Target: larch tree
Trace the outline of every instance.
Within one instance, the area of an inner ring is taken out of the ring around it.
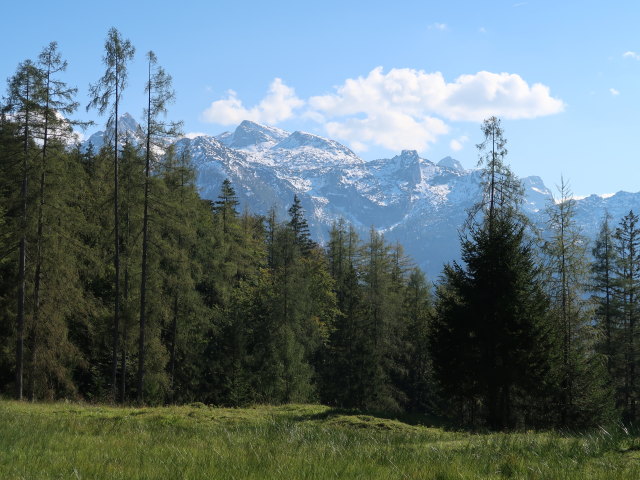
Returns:
[[[15,75],[8,80],[7,101],[3,109],[5,114],[10,115],[11,121],[19,125],[22,144],[20,194],[20,225],[18,229],[19,247],[16,331],[16,390],[15,394],[18,399],[23,398],[25,319],[26,278],[27,264],[27,244],[29,189],[29,177],[32,166],[33,151],[35,147],[34,140],[37,131],[40,127],[44,89],[44,82],[42,71],[30,60],[26,60],[19,65]]]
[[[576,204],[567,182],[562,178],[558,187],[559,198],[551,200],[547,210],[547,230],[550,234],[543,246],[546,263],[546,275],[545,284],[551,302],[550,314],[559,337],[560,357],[558,368],[559,395],[558,399],[560,419],[560,424],[564,427],[571,425],[585,425],[592,421],[603,420],[607,412],[606,404],[608,398],[605,379],[606,375],[602,370],[603,365],[595,354],[596,332],[592,325],[592,310],[587,298],[589,267],[586,256],[588,241],[581,233],[575,219],[575,210]]]
[[[68,165],[59,162],[51,168],[50,163],[51,154],[60,156],[61,146],[72,139],[74,126],[84,127],[89,123],[74,121],[67,117],[77,109],[78,104],[75,100],[76,88],[70,87],[57,76],[66,70],[68,64],[61,56],[56,42],[52,42],[43,49],[38,58],[37,66],[42,77],[42,105],[39,113],[40,125],[38,134],[41,145],[41,160],[39,166],[39,181],[37,199],[37,219],[34,262],[35,266],[33,294],[33,311],[31,340],[31,396],[36,395],[33,383],[36,376],[37,362],[40,339],[46,339],[47,333],[41,331],[41,319],[44,258],[51,255],[44,251],[47,247],[44,229],[50,221],[46,214],[49,209],[65,210],[63,205],[48,206],[48,172],[53,171],[54,181],[63,176]],[[59,203],[65,195],[61,190],[54,185],[54,204]]]
[[[361,318],[362,304],[362,293],[359,281],[358,264],[360,260],[360,242],[354,228],[348,225],[341,219],[332,226],[326,254],[329,266],[329,271],[334,281],[337,306],[339,312],[330,328],[329,341],[323,371],[322,400],[329,404],[344,407],[354,406],[359,396],[359,385],[356,381],[357,348],[355,344],[359,319]]]
[[[415,411],[434,411],[436,398],[433,377],[431,357],[428,347],[430,323],[433,315],[432,308],[432,294],[424,274],[419,268],[414,267],[409,274],[404,293],[402,312],[405,318],[405,330],[403,346],[403,351],[405,355],[404,362],[406,370],[404,390],[408,399],[408,409]]]
[[[640,284],[640,231],[638,227],[639,217],[631,210],[620,222],[614,234],[614,240],[618,257],[616,268],[616,296],[621,308],[622,329],[620,349],[623,353],[622,368],[622,379],[618,396],[618,403],[622,408],[624,420],[634,422],[637,418],[637,410],[638,394],[637,387],[638,347],[637,343],[639,306],[638,299]]]
[[[162,118],[166,116],[168,104],[174,100],[175,93],[172,87],[172,79],[158,63],[156,56],[153,51],[149,51],[147,55],[148,67],[148,78],[145,90],[147,94],[147,106],[145,110],[146,123],[145,142],[146,146],[145,151],[144,209],[143,216],[140,300],[139,335],[137,389],[138,400],[141,404],[144,400],[145,352],[145,343],[147,316],[147,292],[149,233],[149,208],[151,164],[156,150],[166,146],[167,140],[178,135],[181,124],[174,122],[165,122]]]
[[[610,376],[612,372],[613,344],[616,311],[614,298],[614,268],[616,261],[616,252],[613,242],[614,231],[611,227],[611,216],[607,212],[601,222],[599,231],[592,250],[594,261],[592,265],[592,272],[593,278],[591,287],[594,294],[593,299],[596,304],[596,316],[598,325],[603,334],[604,338],[602,351],[607,358],[607,365]]]
[[[112,343],[112,393],[114,401],[117,396],[117,378],[120,318],[120,225],[119,202],[119,164],[118,160],[119,146],[118,126],[119,116],[119,107],[123,91],[127,84],[127,63],[134,57],[135,49],[128,39],[123,39],[119,31],[113,27],[108,32],[105,44],[105,54],[102,61],[106,67],[104,75],[94,84],[90,85],[90,92],[91,100],[86,109],[97,108],[100,115],[108,111],[109,115],[107,124],[113,128],[113,172],[114,250],[114,313]]]

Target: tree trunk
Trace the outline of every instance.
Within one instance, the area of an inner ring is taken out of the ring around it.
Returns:
[[[148,213],[149,193],[150,159],[151,154],[150,150],[151,128],[151,97],[152,93],[151,82],[151,61],[149,64],[149,86],[148,99],[147,122],[146,149],[144,196],[143,231],[141,278],[140,304],[139,341],[138,389],[138,400],[141,404],[144,400],[145,351],[146,315],[147,264],[148,246]]]
[[[16,348],[16,398],[20,401],[23,397],[24,344],[25,308],[26,274],[26,245],[27,211],[28,171],[29,115],[30,111],[26,108],[25,115],[24,140],[24,148],[23,167],[21,189],[21,205],[22,209],[21,230],[21,234],[19,243],[18,288],[18,308],[16,324],[17,333]],[[29,98],[29,82],[27,79],[26,92],[26,97]]]
[[[115,94],[114,156],[114,258],[115,280],[114,319],[112,339],[112,397],[114,401],[117,397],[117,377],[120,319],[120,226],[119,203],[119,175],[118,152],[118,122],[119,82],[117,61],[116,63]]]

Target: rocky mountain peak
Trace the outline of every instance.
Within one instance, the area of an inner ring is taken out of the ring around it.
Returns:
[[[243,149],[252,148],[263,146],[270,147],[289,136],[289,132],[273,127],[265,126],[249,120],[244,120],[238,126],[233,133],[226,132],[216,138],[229,148]]]
[[[457,160],[449,156],[442,158],[437,164],[438,166],[446,168],[457,171],[464,171],[464,169],[461,163]]]

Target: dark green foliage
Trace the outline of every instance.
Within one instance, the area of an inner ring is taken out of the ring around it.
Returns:
[[[327,253],[330,273],[334,282],[338,313],[329,330],[329,342],[325,354],[322,376],[322,401],[336,406],[354,406],[359,395],[360,386],[356,381],[356,363],[358,350],[355,343],[363,302],[361,289],[358,277],[358,267],[360,244],[353,227],[348,227],[341,221],[331,229]]]
[[[86,109],[97,108],[101,115],[108,111],[109,115],[107,125],[113,127],[112,149],[113,155],[113,180],[114,184],[113,197],[114,227],[113,235],[114,251],[113,255],[114,269],[114,310],[112,334],[111,389],[112,396],[115,400],[117,393],[118,370],[117,365],[120,340],[121,289],[120,262],[120,235],[121,221],[119,209],[119,182],[120,178],[118,153],[120,140],[118,127],[119,117],[119,108],[122,92],[127,83],[127,64],[133,57],[135,49],[128,40],[124,40],[118,30],[112,27],[108,32],[103,60],[106,68],[105,72],[99,81],[90,86],[90,92],[91,100]],[[124,401],[124,392],[122,388],[120,400]]]
[[[469,238],[463,241],[462,256],[465,267],[456,264],[446,267],[438,292],[437,309],[430,342],[436,375],[446,397],[456,400],[456,405],[470,422],[481,421],[493,428],[504,428],[518,423],[534,421],[534,405],[541,400],[551,369],[552,338],[546,315],[548,304],[533,258],[531,244],[526,239],[524,226],[505,217],[493,221],[493,232],[489,231],[488,225],[472,231]]]
[[[147,349],[159,353],[162,349],[156,342],[158,334],[149,337],[147,342],[147,314],[150,309],[147,303],[148,287],[155,287],[155,292],[159,291],[160,282],[153,286],[150,282],[158,272],[157,268],[150,271],[150,267],[158,267],[150,264],[150,207],[153,185],[159,183],[151,179],[152,162],[156,163],[156,156],[153,149],[163,148],[167,141],[178,134],[180,124],[172,122],[166,123],[161,120],[167,114],[167,104],[175,98],[171,78],[157,63],[157,58],[151,50],[147,55],[148,65],[148,79],[146,87],[147,97],[145,140],[145,155],[143,191],[142,239],[141,254],[140,293],[138,353],[137,400],[142,403],[145,395],[145,374],[147,369],[146,360]],[[162,361],[155,363],[156,379],[163,368]]]
[[[600,332],[600,338],[598,351],[606,357],[606,364],[609,375],[608,379],[611,383],[614,366],[615,346],[615,335],[618,318],[619,306],[614,295],[615,281],[615,267],[617,260],[616,250],[613,241],[613,233],[610,223],[612,218],[607,214],[603,219],[592,252],[594,261],[591,267],[592,273],[591,289],[594,293],[592,299],[595,304],[595,312],[596,324]]]
[[[406,329],[403,341],[403,363],[407,368],[404,381],[404,389],[408,402],[407,407],[414,412],[436,411],[437,387],[434,381],[431,357],[428,346],[431,320],[433,316],[431,288],[427,282],[424,274],[417,268],[413,268],[410,272],[404,292],[403,307],[403,314],[406,319]]]
[[[640,239],[637,227],[638,217],[631,211],[622,218],[615,230],[611,227],[611,216],[605,216],[593,250],[592,279],[591,289],[593,293],[595,325],[600,335],[596,350],[603,355],[607,371],[606,380],[607,388],[613,391],[615,405],[625,421],[634,421],[638,418],[637,404],[640,393],[637,386],[638,356],[637,333],[638,311],[638,290],[640,283],[640,264],[638,254]]]
[[[485,193],[483,201],[472,211],[466,234],[461,237],[463,266],[456,263],[445,267],[437,295],[436,313],[430,339],[435,374],[446,398],[453,400],[449,411],[465,422],[485,424],[495,429],[542,421],[535,406],[542,406],[546,386],[551,379],[554,356],[554,336],[548,318],[549,301],[544,291],[531,240],[527,238],[526,227],[518,208],[522,200],[522,186],[502,161],[506,151],[499,120],[493,117],[485,121],[482,130],[486,140],[478,146],[484,167]]]
[[[617,345],[620,356],[617,362],[619,370],[616,375],[619,379],[618,388],[618,403],[622,410],[624,419],[634,422],[638,417],[637,406],[639,396],[637,375],[639,354],[638,341],[638,317],[639,311],[638,298],[640,283],[640,231],[637,226],[639,217],[631,210],[621,221],[614,234],[614,240],[617,256],[615,271],[616,281],[614,292],[619,309],[620,320],[617,335]]]
[[[292,231],[294,236],[295,243],[298,247],[303,255],[308,255],[311,250],[315,247],[315,243],[311,238],[307,221],[304,216],[304,212],[298,195],[294,195],[293,203],[289,210],[290,220],[288,224]]]
[[[611,414],[611,396],[606,374],[605,359],[596,353],[597,330],[592,323],[593,312],[586,294],[588,286],[589,268],[586,257],[587,239],[582,236],[575,222],[575,203],[567,183],[562,179],[559,189],[560,199],[551,202],[547,210],[549,238],[543,246],[546,262],[546,274],[545,285],[551,301],[550,315],[558,338],[559,354],[556,370],[558,392],[557,401],[560,424],[564,426],[573,425],[587,426],[608,421]]]
[[[586,302],[585,241],[571,229],[570,200],[557,204],[543,272],[527,221],[519,210],[523,188],[504,162],[506,142],[498,118],[483,123],[484,142],[479,145],[485,195],[471,213],[462,241],[462,264],[446,265],[433,302],[431,285],[397,245],[391,245],[372,227],[366,242],[359,240],[353,227],[337,221],[325,247],[313,242],[300,198],[295,195],[286,221],[277,220],[274,209],[264,218],[242,210],[232,183],[225,179],[215,201],[200,199],[189,153],[169,144],[179,125],[162,120],[173,94],[169,78],[150,51],[143,146],[118,139],[118,107],[134,47],[112,28],[105,43],[105,74],[91,89],[91,105],[107,115],[112,136],[100,151],[70,146],[72,121],[60,119],[75,110],[74,91],[59,78],[66,66],[53,42],[41,53],[38,63],[24,61],[9,82],[0,128],[0,390],[35,399],[77,398],[92,401],[142,402],[147,404],[201,402],[223,405],[322,401],[340,407],[391,412],[444,412],[474,425],[501,428],[559,424],[575,428],[610,419],[609,391],[626,420],[637,419],[637,303],[639,272],[637,218],[630,211],[614,234],[606,224],[594,250],[595,311]]]
[[[340,406],[379,410],[396,411],[406,408],[427,408],[414,396],[424,393],[422,382],[426,381],[425,363],[430,361],[419,352],[423,347],[417,343],[425,340],[424,336],[410,338],[411,332],[424,334],[426,327],[425,309],[429,308],[428,295],[414,274],[408,279],[408,264],[399,247],[392,249],[376,231],[371,229],[369,243],[361,245],[353,229],[339,222],[332,229],[328,252],[329,267],[335,283],[338,314],[330,329],[329,343],[324,364],[324,401]],[[409,298],[412,280],[417,291],[414,305]]]

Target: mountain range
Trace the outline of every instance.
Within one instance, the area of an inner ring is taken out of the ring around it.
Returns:
[[[225,178],[232,182],[242,206],[257,214],[266,214],[273,206],[281,219],[287,219],[287,212],[295,194],[299,197],[305,210],[314,240],[326,242],[331,224],[341,218],[354,226],[365,240],[371,226],[383,233],[388,241],[398,242],[431,279],[437,278],[444,263],[459,258],[459,231],[467,216],[467,209],[481,198],[480,170],[466,169],[454,158],[446,157],[436,162],[420,157],[415,150],[404,150],[392,158],[365,161],[341,143],[312,134],[299,131],[290,132],[244,120],[234,131],[212,136],[181,137],[175,143],[178,152],[188,151],[197,169],[197,184],[203,198],[215,199]],[[620,192],[613,195],[593,195],[577,200],[576,219],[586,237],[594,238],[604,215],[608,211],[615,224],[631,210],[640,211],[640,193]],[[554,200],[552,193],[539,176],[521,178],[525,189],[525,210],[534,223],[544,227],[545,221],[544,209]],[[129,114],[121,116],[120,130],[134,143],[141,143],[142,134],[138,124]],[[105,132],[97,132],[84,142],[98,149],[104,142]]]

